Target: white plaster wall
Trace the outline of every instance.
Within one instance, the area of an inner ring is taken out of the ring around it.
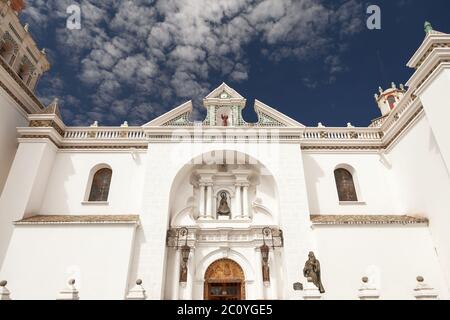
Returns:
[[[7,178],[7,177],[18,146],[16,127],[22,127],[27,125],[27,119],[25,114],[20,112],[16,104],[2,88],[0,88],[0,196]]]
[[[359,215],[370,214],[404,214],[393,192],[395,189],[392,185],[394,182],[387,179],[388,173],[388,169],[380,160],[380,156],[375,153],[320,152],[303,152],[303,157],[310,209],[312,214],[337,214],[350,215],[355,214]],[[355,171],[354,180],[358,195],[358,199],[360,203],[340,204],[334,175],[334,171],[339,164],[345,164],[351,166]]]
[[[11,292],[11,298],[16,300],[25,299],[56,299],[60,290],[66,288],[67,281],[72,278],[76,279],[76,287],[80,290],[80,299],[124,299],[127,292],[127,279],[133,242],[135,225],[35,225],[33,226],[16,226],[5,262],[0,274],[0,278],[8,280],[8,287]]]
[[[133,277],[142,278],[150,295],[150,299],[159,299],[164,297],[164,288],[166,252],[166,234],[169,220],[170,194],[174,178],[184,165],[197,156],[213,150],[235,150],[247,154],[260,161],[273,174],[279,193],[279,199],[280,225],[284,232],[285,238],[289,240],[279,258],[283,267],[282,274],[279,285],[284,289],[279,298],[286,298],[293,294],[292,283],[298,281],[299,274],[298,270],[303,263],[308,251],[314,248],[314,242],[311,236],[308,202],[300,146],[291,144],[282,145],[220,144],[161,144],[149,145],[143,195],[143,208],[141,219],[143,232],[138,236],[133,267]]]
[[[358,299],[358,290],[362,284],[361,277],[368,276],[370,280],[377,284],[382,299],[397,299],[406,300],[413,299],[413,289],[416,285],[416,277],[420,275],[424,277],[426,282],[438,290],[441,299],[448,299],[448,292],[429,231],[426,226],[392,226],[314,226],[314,233],[317,239],[318,249],[316,256],[321,264],[321,271],[322,281],[326,291],[325,299],[342,300]]]
[[[46,139],[38,139],[38,140],[20,144],[2,195],[0,197],[0,267],[9,245],[13,230],[12,222],[37,213],[41,204],[56,153],[56,148],[53,143]]]
[[[450,277],[450,235],[448,231],[450,226],[450,182],[447,170],[427,118],[423,116],[399,141],[386,156],[392,167],[389,178],[396,183],[398,188],[396,201],[401,205],[405,214],[419,214],[430,218],[430,231],[436,247],[444,274],[448,285]]]
[[[135,160],[130,152],[61,152],[57,154],[40,210],[39,214],[141,214],[141,199],[144,180],[146,153],[135,153]],[[100,164],[107,164],[112,168],[113,172],[107,204],[84,203],[89,189],[88,182],[91,169]],[[152,182],[157,184],[157,180]]]
[[[450,175],[450,132],[448,123],[448,119],[450,118],[450,70],[450,64],[446,64],[433,80],[425,84],[425,88],[418,94],[422,103],[429,122],[447,168],[447,171]]]

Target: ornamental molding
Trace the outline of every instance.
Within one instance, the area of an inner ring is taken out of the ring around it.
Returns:
[[[434,49],[441,47],[450,47],[450,35],[442,33],[429,33],[427,35],[417,51],[415,53],[412,58],[408,61],[407,66],[411,68],[419,68],[423,62],[429,55]]]
[[[175,108],[151,121],[143,125],[142,127],[150,127],[169,126],[192,125],[192,122],[189,121],[190,114],[192,113],[193,107],[192,101],[189,101]]]

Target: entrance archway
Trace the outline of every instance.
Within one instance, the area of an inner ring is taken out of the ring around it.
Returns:
[[[228,259],[221,259],[212,263],[205,272],[204,283],[204,300],[245,300],[245,276],[243,270],[239,264],[232,260]]]

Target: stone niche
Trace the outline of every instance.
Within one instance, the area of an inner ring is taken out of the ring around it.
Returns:
[[[200,221],[206,221],[217,220],[221,221],[232,220],[239,220],[248,221],[252,219],[251,208],[251,201],[255,197],[259,174],[257,166],[247,165],[216,165],[212,166],[200,166],[194,169],[191,179],[191,183],[194,188],[194,197],[197,204],[198,212],[197,219]]]

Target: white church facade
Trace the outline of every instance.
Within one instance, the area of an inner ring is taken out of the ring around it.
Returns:
[[[45,107],[33,93],[37,80],[50,67],[44,51],[40,51],[7,2],[0,5],[0,232],[0,281],[0,298],[23,299],[52,299],[77,296],[81,299],[261,300],[268,299],[449,299],[450,290],[450,129],[447,124],[450,113],[450,35],[435,31],[427,23],[425,40],[407,65],[416,70],[406,85],[383,90],[375,96],[382,115],[367,127],[308,127],[257,100],[253,106],[259,120],[255,123],[246,123],[241,112],[247,105],[246,99],[226,84],[220,85],[202,101],[207,117],[201,122],[191,122],[192,102],[188,102],[141,126],[104,127],[97,123],[87,127],[73,127],[65,124],[60,114],[57,100]]]

